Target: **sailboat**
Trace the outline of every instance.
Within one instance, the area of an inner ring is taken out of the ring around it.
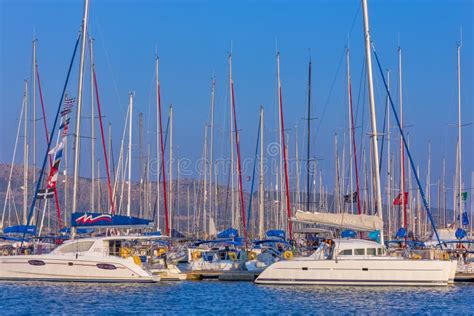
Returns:
[[[390,257],[385,252],[383,244],[382,200],[381,195],[377,137],[372,137],[372,142],[377,209],[379,214],[353,218],[357,215],[343,213],[333,214],[312,213],[299,211],[296,215],[297,219],[304,220],[308,222],[324,224],[330,226],[351,226],[360,230],[368,227],[380,228],[380,242],[357,239],[336,238],[324,240],[313,254],[308,257],[296,257],[292,260],[280,261],[273,264],[261,273],[255,282],[259,284],[304,284],[327,285],[393,285],[422,286],[445,286],[453,282],[456,269],[456,262],[446,257],[436,260],[410,259],[399,257]],[[362,0],[363,13],[364,17],[365,49],[371,114],[372,134],[377,135],[371,53],[367,0]]]

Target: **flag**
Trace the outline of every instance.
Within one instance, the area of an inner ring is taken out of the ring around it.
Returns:
[[[403,205],[401,204],[407,205],[408,203],[408,192],[404,192],[404,196],[403,197],[401,192],[393,201],[393,205]]]
[[[60,112],[61,116],[62,117],[63,117],[67,115],[72,112],[72,109],[68,108],[66,109],[65,109]]]
[[[460,192],[461,200],[463,201],[467,201],[468,193],[469,192],[462,192],[461,194]]]
[[[48,189],[42,189],[38,190],[37,197],[37,199],[41,199],[39,200],[53,198],[54,196],[54,189],[50,188],[46,188]]]
[[[462,224],[466,226],[469,225],[469,217],[467,212],[465,210],[462,214]]]
[[[357,201],[358,196],[358,192],[354,192],[346,195],[344,195],[344,203],[356,203]]]
[[[462,218],[461,219],[462,221],[462,225],[465,226],[469,225],[469,217],[467,212],[465,210],[462,214]],[[457,220],[460,220],[460,216],[458,214],[457,216]]]
[[[63,149],[64,147],[63,141],[60,142],[53,148],[47,153],[50,155],[54,155],[59,151]]]
[[[70,120],[69,116],[68,118],[64,120],[61,124],[59,128],[60,130],[64,129],[68,124],[69,126]]]
[[[64,104],[66,106],[73,106],[75,102],[76,99],[73,97],[71,98],[65,97]]]

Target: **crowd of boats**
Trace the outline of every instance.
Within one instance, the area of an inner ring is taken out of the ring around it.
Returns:
[[[115,203],[118,181],[112,182],[110,178],[95,71],[91,65],[91,84],[96,96],[107,175],[108,211],[100,213],[78,211],[79,148],[75,152],[71,223],[61,222],[58,204],[56,184],[70,122],[69,116],[76,101],[65,93],[77,48],[81,46],[79,88],[77,101],[76,132],[74,136],[79,145],[84,65],[89,0],[85,0],[84,16],[81,34],[77,40],[51,134],[46,131],[47,149],[41,169],[35,181],[36,186],[30,208],[27,209],[28,165],[24,170],[24,214],[23,223],[2,228],[0,248],[0,280],[108,282],[146,282],[179,281],[221,277],[228,280],[251,280],[258,284],[446,286],[457,281],[474,281],[474,254],[472,237],[463,228],[464,214],[460,205],[458,221],[448,228],[437,227],[432,216],[400,122],[382,73],[390,105],[400,132],[401,146],[406,150],[426,214],[427,223],[431,223],[432,237],[421,240],[407,232],[407,215],[405,209],[401,228],[395,234],[385,233],[378,150],[372,150],[373,168],[373,214],[362,214],[360,204],[357,212],[315,212],[309,209],[294,211],[290,199],[278,55],[278,91],[281,139],[281,178],[285,185],[287,218],[281,219],[279,227],[263,232],[263,213],[264,203],[260,203],[259,228],[261,232],[259,238],[250,238],[244,205],[239,140],[235,109],[231,62],[230,58],[230,89],[233,129],[237,161],[236,165],[239,185],[239,195],[235,202],[241,210],[232,221],[235,226],[211,234],[207,232],[200,238],[180,233],[172,229],[166,202],[167,192],[158,72],[158,59],[156,63],[157,113],[157,151],[161,152],[160,170],[162,178],[157,180],[157,190],[162,182],[165,211],[164,231],[157,229],[156,221],[132,216],[131,209],[131,147],[133,95],[130,93],[128,158],[119,158],[128,162],[128,181],[123,181],[121,191],[128,182],[128,200],[126,212],[116,212]],[[370,38],[367,1],[362,0],[368,85],[371,114],[372,135],[377,135],[372,66],[373,53],[381,70],[379,61]],[[48,230],[46,236],[43,226],[48,200],[53,200],[57,208],[60,231]],[[351,191],[347,198],[351,204],[359,201],[359,188],[353,193],[351,180]],[[13,195],[10,185],[11,173],[8,185],[2,221],[3,226],[7,202]],[[398,205],[406,206],[405,190],[402,186]],[[41,203],[43,210],[32,225],[37,203]],[[379,148],[376,136],[371,138],[371,148]],[[461,203],[462,183],[458,188]],[[35,64],[35,78],[40,78]],[[126,172],[124,167],[120,172],[124,178]],[[125,149],[122,139],[121,155]],[[25,144],[26,158],[29,150]],[[214,179],[211,173],[209,183]],[[46,173],[48,160],[50,167]],[[205,212],[202,217],[207,221]]]
[[[456,281],[474,281],[474,260],[473,251],[459,245],[459,240],[443,240],[446,247],[443,251],[435,241],[417,244],[404,238],[381,244],[377,234],[368,234],[351,230],[336,231],[318,228],[306,228],[294,232],[294,239],[289,240],[283,230],[268,230],[263,240],[246,240],[240,237],[237,229],[230,228],[218,233],[214,240],[192,240],[184,237],[172,239],[148,228],[145,220],[117,215],[112,218],[94,214],[82,214],[91,219],[82,225],[75,225],[71,235],[66,231],[59,236],[34,237],[35,227],[18,226],[6,228],[1,243],[0,280],[43,281],[119,282],[139,282],[178,281],[225,277],[224,280],[250,280],[260,284],[376,285],[445,286]]]

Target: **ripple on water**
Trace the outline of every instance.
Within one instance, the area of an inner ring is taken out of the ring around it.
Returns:
[[[135,285],[78,283],[8,282],[0,282],[0,298],[1,314],[102,314],[132,313],[207,314],[239,314],[243,313],[262,314],[306,314],[310,313],[325,314],[335,314],[361,312],[376,314],[410,313],[414,314],[425,313],[473,313],[474,285],[459,285],[443,288],[395,287],[329,287],[307,286],[260,286],[247,282],[234,282],[202,281],[198,282],[164,283]]]

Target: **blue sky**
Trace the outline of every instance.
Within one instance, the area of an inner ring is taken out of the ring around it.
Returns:
[[[300,150],[304,145],[307,81],[307,66],[310,48],[313,65],[313,111],[318,119],[313,124],[313,156],[321,160],[320,167],[327,176],[328,184],[334,177],[334,133],[342,133],[347,124],[344,48],[350,42],[354,103],[366,79],[360,80],[364,56],[360,2],[356,0],[340,1],[113,1],[91,0],[90,19],[90,34],[95,38],[95,60],[105,121],[112,122],[114,144],[120,143],[129,90],[136,93],[136,112],[144,112],[149,141],[154,145],[155,120],[153,80],[155,50],[160,55],[160,74],[163,106],[174,104],[174,131],[175,155],[195,160],[202,155],[204,126],[209,114],[211,78],[214,74],[217,82],[216,103],[216,156],[227,156],[228,147],[228,80],[227,57],[232,45],[237,109],[243,157],[252,158],[255,145],[259,106],[264,105],[266,113],[266,143],[277,141],[276,48],[281,51],[281,74],[286,125],[289,129],[290,156],[294,156],[294,128],[297,124]],[[368,2],[372,36],[385,69],[392,69],[392,89],[397,89],[397,43],[403,48],[405,118],[414,154],[423,174],[426,170],[428,142],[432,143],[433,179],[440,175],[442,156],[447,157],[448,183],[454,171],[455,130],[451,125],[457,121],[456,86],[456,48],[461,26],[463,30],[462,65],[462,87],[463,123],[474,123],[473,102],[473,28],[474,2],[466,0],[442,1],[377,0]],[[0,0],[0,121],[1,143],[0,162],[10,162],[23,90],[23,80],[31,78],[31,42],[34,33],[38,40],[38,60],[50,127],[76,37],[80,27],[83,8],[83,1],[26,1]],[[463,156],[465,181],[469,186],[472,169],[474,134],[472,125],[463,128]],[[385,94],[378,73],[375,78],[379,130],[382,126]],[[362,109],[365,108],[365,122],[360,131],[366,140],[369,127],[367,102],[362,92],[357,125],[362,125]],[[77,94],[77,63],[68,89],[73,95]],[[85,91],[85,116],[89,113],[89,92]],[[82,131],[86,136],[90,130],[87,125]],[[87,170],[87,162],[83,162],[81,170]],[[38,128],[38,135],[43,136],[43,130]],[[88,140],[82,147],[87,150]],[[89,86],[87,73],[85,85]]]

